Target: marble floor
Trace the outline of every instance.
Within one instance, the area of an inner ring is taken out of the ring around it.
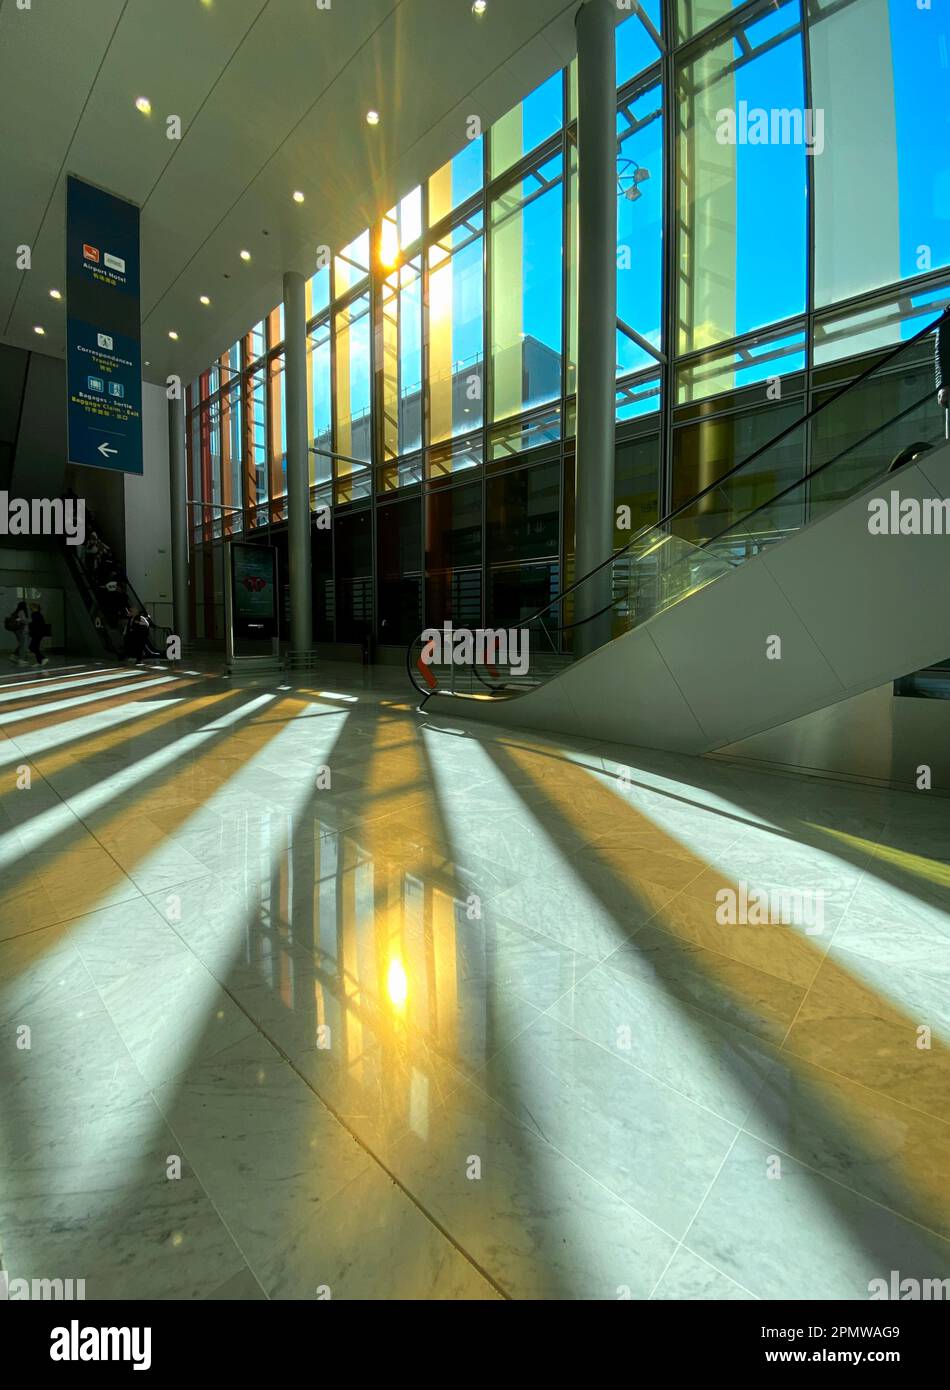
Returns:
[[[84,1278],[89,1299],[868,1299],[871,1280],[950,1276],[950,873],[948,801],[928,795],[810,780],[723,763],[428,719],[416,713],[400,673],[328,670],[307,684],[234,687],[212,671],[68,665],[0,675],[0,1249],[10,1278]]]

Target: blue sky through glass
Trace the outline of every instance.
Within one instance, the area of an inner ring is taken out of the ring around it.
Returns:
[[[522,101],[523,150],[529,152],[557,131],[563,123],[563,73],[560,70]]]
[[[561,182],[527,205],[523,213],[523,331],[558,352],[561,348],[562,260],[562,211]],[[543,166],[541,173],[546,180],[557,178],[561,170],[561,160],[560,155]],[[523,186],[526,196],[538,186],[533,179],[527,179]]]
[[[742,333],[805,311],[806,298],[807,204],[805,153],[802,144],[739,144],[736,162],[736,332]],[[805,100],[801,35],[796,34],[736,70],[735,103],[746,102],[749,109],[802,111]],[[779,13],[748,28],[749,40],[758,43],[771,36],[770,28],[780,31],[798,22],[798,5],[785,5]]]
[[[616,31],[616,85],[619,87],[655,62],[661,54],[654,39],[638,17],[632,16],[620,24]],[[642,0],[643,8],[657,31],[661,31],[661,0]]]
[[[483,141],[481,137],[470,142],[452,159],[451,166],[452,190],[452,208],[459,206],[482,187],[483,179]]]
[[[929,11],[891,0],[889,9],[897,128],[900,252],[901,277],[913,277],[928,267],[918,264],[919,246],[929,246],[931,268],[950,263],[950,35],[946,7],[936,0]]]
[[[918,8],[918,0],[889,0],[892,72],[882,65],[893,85],[898,173],[899,271],[904,279],[950,263],[950,35],[945,0],[930,0],[932,8]],[[801,144],[741,144],[736,151],[735,222],[735,333],[748,333],[803,313],[806,305],[807,209],[807,157]],[[662,229],[663,177],[662,121],[656,120],[623,142],[617,156],[649,171],[634,201],[618,196],[618,245],[631,247],[631,268],[618,270],[618,315],[658,347],[662,317]],[[523,331],[559,353],[562,349],[563,189],[559,182],[548,194],[535,198],[522,211],[523,260],[520,276],[512,274],[511,293],[521,295]],[[735,101],[751,109],[801,111],[805,102],[802,39],[798,32],[735,70]],[[452,280],[452,356],[456,364],[482,353],[482,242],[478,240],[456,258]],[[558,71],[520,102],[522,149],[529,152],[562,127],[564,75]],[[660,50],[641,20],[634,14],[617,27],[617,83],[625,83],[655,62]],[[361,295],[350,335],[350,407],[355,417],[367,410],[371,396],[369,318],[358,318],[366,302]],[[400,352],[402,387],[417,385],[423,372],[418,283],[404,292]],[[467,141],[451,162],[453,206],[458,206],[483,186],[484,140]],[[800,24],[800,3],[790,0],[745,27],[745,35],[754,46]],[[329,378],[325,348],[313,369],[314,427],[318,434],[329,417]],[[622,336],[618,341],[618,362],[623,372],[641,369],[652,359]],[[314,314],[329,302],[330,274],[326,268],[312,276]],[[639,118],[661,103],[656,86],[632,104]],[[368,263],[369,239],[365,232],[347,249],[361,265]],[[659,30],[662,0],[641,0],[645,13]],[[252,356],[264,351],[262,324],[252,329]],[[874,187],[875,151],[867,150],[866,178]],[[340,275],[337,290],[360,279],[357,269]],[[544,167],[547,178],[560,174],[560,155]],[[724,44],[722,52],[740,57],[739,44]],[[526,196],[537,189],[531,177],[521,185]],[[920,321],[908,320],[900,331],[914,333]],[[861,95],[870,105],[881,98],[872,91]],[[785,368],[800,365],[797,353],[785,360]],[[859,12],[872,0],[851,0]],[[259,404],[251,412],[256,431]]]
[[[470,362],[482,354],[483,317],[483,254],[484,238],[480,237],[455,255],[453,259],[452,352],[454,362]]]
[[[617,316],[659,349],[661,342],[662,299],[662,262],[661,247],[663,198],[662,119],[657,116],[634,133],[622,134],[630,129],[625,118],[618,118],[618,131],[622,140],[618,156],[618,173],[625,192],[621,197],[618,184],[618,249]],[[618,337],[618,369],[628,372],[650,365],[654,359],[624,334]],[[662,108],[662,89],[656,85],[631,103],[629,108],[636,122],[643,121]],[[631,201],[625,194],[627,187],[635,188],[640,197]],[[640,181],[633,184],[633,176],[639,170]]]

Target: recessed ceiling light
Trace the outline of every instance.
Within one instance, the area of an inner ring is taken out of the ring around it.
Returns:
[[[299,204],[305,202],[305,194],[301,191],[298,190],[293,193],[293,200]]]
[[[135,102],[136,109],[146,115],[150,115],[152,110],[151,103],[147,97],[139,96]]]
[[[210,297],[206,295],[202,295],[198,298],[200,303],[205,306],[209,306],[211,303]]]
[[[241,259],[246,262],[251,260],[251,253],[246,250],[241,250],[240,255]]]
[[[484,15],[487,9],[487,0],[474,0],[472,7],[472,12],[476,17],[480,17]]]
[[[58,289],[54,288],[49,291],[51,298],[58,301],[62,299],[62,294]]]
[[[146,360],[144,364],[146,367],[150,366],[150,361]]]
[[[177,341],[179,336],[177,332],[172,330],[167,334],[171,340]]]
[[[366,119],[367,123],[373,126],[378,125],[380,120],[380,117],[378,112],[374,110],[369,110],[366,114]]]
[[[35,333],[41,336],[45,335],[45,327],[38,325],[34,326]]]

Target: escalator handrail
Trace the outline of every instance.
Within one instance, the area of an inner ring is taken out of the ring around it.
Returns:
[[[714,536],[709,537],[698,543],[698,548],[704,548],[744,523],[751,517],[772,506],[804,483],[809,482],[837,462],[857,446],[849,443],[834,456],[802,476],[794,480],[768,500],[759,504],[743,516],[731,522]],[[924,395],[896,415],[864,436],[857,444],[863,444],[875,434],[888,427],[910,414],[929,399],[933,392],[929,389]]]
[[[613,552],[556,596],[520,625],[527,627],[606,567],[612,564],[650,532],[658,531],[789,435],[828,408],[832,404],[914,345],[928,336],[944,321],[950,322],[950,304],[935,319],[911,336],[868,364],[863,370],[787,426],[708,485],[672,509],[656,522],[645,525],[620,549]],[[421,633],[411,640],[407,648],[406,663],[410,681],[416,689],[420,689],[411,673],[413,648],[421,639]],[[795,480],[791,487],[798,486],[820,473],[838,456]],[[777,500],[774,496],[769,502],[760,504],[759,510]],[[574,626],[579,626],[600,614],[594,614]],[[788,487],[777,496],[786,494]],[[422,692],[427,696],[435,692]]]

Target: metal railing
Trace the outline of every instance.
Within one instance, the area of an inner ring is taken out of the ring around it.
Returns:
[[[950,306],[934,320],[872,361],[854,376],[700,490],[670,509],[659,521],[640,528],[626,544],[579,577],[518,625],[538,641],[538,655],[565,656],[559,639],[610,613],[623,632],[697,591],[766,546],[778,542],[816,517],[816,482],[861,447],[912,415],[934,395],[933,387],[815,467],[807,470],[738,515],[727,485],[752,471],[752,466],[832,409],[839,401],[888,368],[942,325],[950,325]],[[518,681],[495,663],[437,664],[424,655],[426,629],[408,644],[405,665],[410,682],[422,697],[420,708],[434,694],[507,699],[548,679],[556,672]],[[716,532],[694,542],[674,534],[673,524],[688,513],[715,515],[711,504],[718,494],[732,518]],[[612,572],[609,599],[574,617],[574,598],[608,569]],[[770,510],[782,509],[789,499],[795,499],[794,510],[767,531],[739,530]],[[839,497],[818,499],[819,505],[840,503],[894,466],[890,459],[873,474],[863,475]],[[919,441],[924,448],[945,435],[943,427],[934,440]],[[760,486],[766,475],[759,472],[754,481]]]

